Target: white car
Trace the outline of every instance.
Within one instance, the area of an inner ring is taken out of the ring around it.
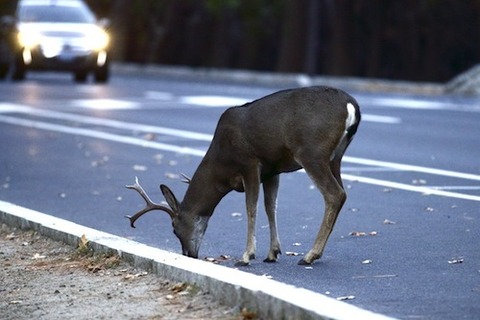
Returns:
[[[109,77],[109,36],[102,25],[96,19],[94,15],[83,1],[77,0],[20,0],[17,7],[16,16],[16,45],[13,45],[13,55],[11,72],[13,80],[23,80],[28,70],[68,71],[73,72],[75,81],[85,82],[89,73],[93,73],[96,82],[107,82]]]

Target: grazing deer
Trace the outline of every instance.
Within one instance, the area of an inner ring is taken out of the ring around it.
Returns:
[[[255,258],[256,245],[255,234],[255,225],[260,184],[263,184],[265,207],[270,229],[270,249],[264,262],[274,262],[281,252],[276,223],[276,204],[280,173],[296,171],[303,168],[324,196],[325,208],[323,222],[311,249],[298,264],[310,264],[321,257],[338,215],[346,199],[340,174],[341,160],[356,131],[360,121],[360,109],[354,98],[341,90],[318,86],[280,91],[244,105],[227,109],[220,118],[212,141],[208,150],[189,183],[183,202],[178,201],[170,189],[164,185],[159,186],[169,207],[152,202],[136,179],[136,183],[125,187],[138,191],[148,205],[132,217],[128,216],[133,227],[136,220],[145,213],[155,209],[167,212],[172,219],[174,232],[181,242],[183,254],[197,259],[200,246],[210,218],[221,199],[232,190],[245,192],[248,218],[247,241],[246,249],[241,260],[235,265],[248,265],[251,259]]]

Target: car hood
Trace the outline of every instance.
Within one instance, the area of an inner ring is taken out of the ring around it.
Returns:
[[[49,37],[66,38],[80,38],[89,36],[95,33],[101,32],[102,30],[100,27],[94,24],[84,23],[33,23],[29,22],[27,23],[20,23],[18,27],[20,32],[26,32],[24,31],[34,32],[43,36]]]

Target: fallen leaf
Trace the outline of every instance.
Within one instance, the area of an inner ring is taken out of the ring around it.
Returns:
[[[83,252],[89,249],[88,246],[89,241],[86,236],[87,235],[83,234],[80,239],[79,241],[78,248],[79,251]]]
[[[174,173],[168,172],[166,172],[165,174],[165,178],[166,176],[167,178],[176,180],[180,178],[180,175]]]
[[[365,264],[371,264],[373,261],[369,259],[365,260],[364,260],[360,263]]]
[[[423,185],[427,184],[427,181],[423,179],[415,179],[411,181],[413,182],[411,183],[419,185]]]
[[[6,235],[5,239],[8,240],[12,240],[18,237],[13,233],[10,234]]]
[[[46,256],[38,254],[39,253],[35,253],[33,257],[32,256],[32,260],[34,260],[45,259],[46,257]]]
[[[343,296],[335,298],[339,301],[351,300],[355,299],[355,296],[351,295],[347,296]]]
[[[287,256],[299,256],[300,254],[296,252],[292,252],[288,251],[286,253]]]
[[[300,246],[303,244],[299,243],[294,243],[291,245],[296,246]]]
[[[354,232],[350,232],[349,235],[352,236],[357,237],[364,236],[367,234],[364,232],[360,232],[356,231]]]
[[[460,264],[464,262],[464,259],[463,258],[459,258],[457,259],[453,259],[448,261],[449,264]]]
[[[396,224],[396,222],[386,219],[383,221],[383,224],[388,225],[392,225]]]
[[[156,139],[156,135],[153,133],[148,133],[144,135],[143,138],[144,139],[148,141],[152,141]]]
[[[141,165],[140,165],[137,164],[133,166],[133,170],[136,171],[147,171],[147,166]]]

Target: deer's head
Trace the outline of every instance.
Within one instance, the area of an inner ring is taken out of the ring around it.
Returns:
[[[195,258],[198,258],[198,252],[205,232],[207,227],[209,217],[195,215],[189,214],[189,210],[182,210],[181,204],[170,189],[165,185],[160,186],[161,191],[164,196],[168,206],[156,203],[151,200],[138,182],[138,178],[136,176],[135,184],[126,186],[127,188],[132,189],[138,192],[146,202],[146,207],[132,216],[127,216],[130,221],[131,227],[135,228],[134,224],[136,220],[146,213],[153,210],[160,210],[165,212],[171,217],[174,233],[180,241],[182,248],[182,253],[187,256]]]

